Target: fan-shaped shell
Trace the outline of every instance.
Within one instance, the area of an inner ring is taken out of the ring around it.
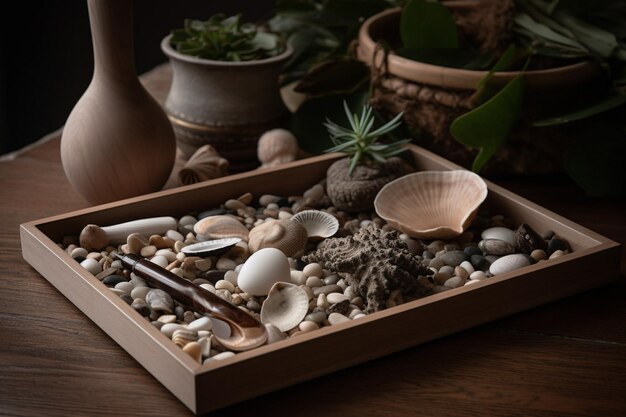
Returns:
[[[314,240],[319,240],[333,236],[339,230],[339,222],[332,214],[318,210],[304,210],[291,217],[291,220],[302,224],[306,229],[309,239]]]
[[[488,191],[485,182],[477,175],[467,170],[457,170],[453,171],[426,171],[410,174],[397,179],[384,186],[378,194],[374,203],[377,214],[394,227],[412,237],[424,239],[449,239],[458,236],[472,222],[481,203],[485,200]]]
[[[249,233],[249,250],[253,253],[260,249],[269,247],[281,250],[286,256],[291,257],[298,256],[304,251],[307,241],[307,231],[302,224],[286,219],[281,220],[269,220],[253,228]]]
[[[227,215],[216,215],[207,217],[197,222],[194,226],[194,232],[203,236],[207,239],[219,239],[231,237],[237,237],[247,242],[249,231],[245,226],[236,219]]]
[[[187,255],[196,256],[218,255],[224,253],[233,246],[242,241],[242,239],[238,237],[233,237],[231,238],[227,238],[204,241],[183,247],[181,251]]]
[[[179,172],[179,183],[186,185],[221,177],[227,175],[229,166],[229,162],[220,156],[216,150],[210,145],[204,145],[197,150],[190,158]]]
[[[270,290],[267,299],[263,302],[260,315],[262,323],[275,325],[281,332],[286,332],[296,327],[304,318],[308,312],[309,304],[308,296],[305,290],[295,284],[282,282],[277,282]]]
[[[258,143],[257,152],[258,159],[262,163],[262,167],[268,167],[292,161],[296,159],[299,150],[296,138],[292,133],[284,129],[273,129],[264,133],[260,138]]]

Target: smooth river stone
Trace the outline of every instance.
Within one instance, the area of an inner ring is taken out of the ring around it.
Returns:
[[[481,237],[483,240],[488,239],[495,239],[504,241],[515,247],[516,242],[516,234],[513,230],[503,227],[493,227],[484,230],[481,234]]]
[[[531,262],[529,261],[528,257],[522,254],[510,254],[502,257],[493,262],[489,268],[489,272],[494,275],[496,275],[507,272],[530,265]]]
[[[500,255],[507,255],[512,254],[516,252],[515,247],[506,241],[497,239],[484,239],[479,242],[479,247],[485,254]]]
[[[446,265],[454,267],[458,266],[464,261],[470,260],[470,256],[466,253],[462,251],[458,250],[454,250],[442,254],[439,257]]]

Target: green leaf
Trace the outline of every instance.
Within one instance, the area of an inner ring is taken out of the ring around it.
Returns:
[[[479,152],[474,161],[472,169],[477,172],[484,166],[495,152],[499,149],[521,117],[523,97],[523,79],[521,75],[514,78],[492,98],[478,107],[456,119],[452,124],[450,128],[452,134],[460,143],[473,148],[478,148]]]
[[[474,99],[476,103],[483,103],[497,93],[496,88],[490,85],[489,82],[492,78],[494,73],[507,70],[511,66],[516,54],[516,48],[514,44],[510,44],[485,77],[479,81],[476,92],[474,94]]]
[[[611,56],[614,50],[619,48],[616,37],[611,33],[592,25],[577,17],[565,12],[558,12],[553,17],[560,23],[570,29],[581,43],[596,54],[604,58]]]
[[[453,49],[459,47],[458,35],[458,31],[452,15],[448,9],[437,1],[417,0],[411,0],[404,8],[402,12],[400,26],[400,32],[402,40],[404,46],[417,49],[422,48],[446,48]]]
[[[593,125],[586,134],[580,136],[571,144],[564,156],[564,165],[567,172],[578,185],[585,190],[589,196],[607,196],[626,195],[626,170],[624,169],[626,150],[625,132],[623,127],[605,122]],[[591,144],[589,138],[594,138]]]
[[[365,83],[369,76],[369,70],[365,64],[354,59],[346,57],[341,59],[336,59],[324,62],[310,70],[308,74],[301,80],[295,88],[295,91],[313,96],[341,93],[351,93]]]
[[[520,12],[515,15],[514,19],[514,23],[528,30],[535,35],[546,40],[576,48],[585,50],[586,48],[579,42],[569,37],[563,35],[553,30],[545,24],[536,21],[526,13]]]
[[[622,94],[614,89],[612,92],[599,100],[582,109],[569,113],[558,116],[538,120],[533,122],[532,125],[538,127],[544,127],[565,124],[570,122],[584,119],[607,111],[620,106],[626,103],[626,95]]]

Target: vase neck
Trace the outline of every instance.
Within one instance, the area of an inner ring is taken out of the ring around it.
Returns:
[[[88,0],[88,6],[94,53],[94,77],[107,77],[122,81],[137,81],[135,70],[133,39],[132,14],[132,0]]]

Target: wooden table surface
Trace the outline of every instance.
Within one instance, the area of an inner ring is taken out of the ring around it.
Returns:
[[[612,284],[441,339],[220,410],[215,415],[250,416],[256,415],[297,416],[511,416],[626,416],[626,284],[624,278],[626,256],[623,248],[620,281]],[[0,164],[0,415],[43,415],[78,416],[113,415],[191,415],[174,396],[22,259],[18,231],[19,223],[83,208],[88,205],[70,186],[63,173],[59,153],[59,135]],[[626,241],[626,201],[586,199],[567,179],[535,180],[495,180],[495,182],[624,245]],[[165,65],[144,76],[144,82],[157,99],[162,100],[169,84],[170,71]]]

